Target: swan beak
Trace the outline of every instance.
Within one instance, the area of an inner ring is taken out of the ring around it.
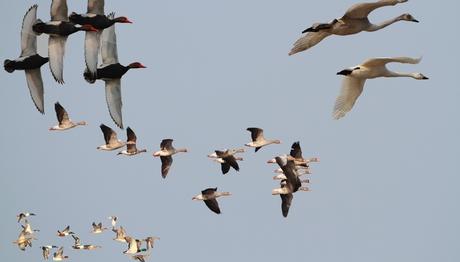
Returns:
[[[416,19],[413,19],[410,21],[418,23],[420,22]]]
[[[429,78],[425,76],[424,75],[422,79],[424,80],[428,80]]]
[[[353,70],[349,69],[345,69],[339,72],[337,72],[337,75],[342,75],[347,76],[351,74]]]

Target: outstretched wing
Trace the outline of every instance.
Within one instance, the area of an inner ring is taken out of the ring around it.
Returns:
[[[44,114],[44,93],[43,82],[40,68],[35,68],[37,69],[25,70],[26,79],[30,94],[31,97],[36,107],[40,113]]]
[[[122,129],[123,129],[122,114],[122,109],[121,86],[121,79],[109,79],[105,81],[105,88],[106,100],[109,112],[112,119],[116,125]]]
[[[287,194],[280,194],[281,199],[282,201],[281,205],[282,213],[284,217],[287,217],[289,210],[290,207],[292,202],[293,196],[293,194],[291,193]]]
[[[49,52],[49,63],[50,69],[54,78],[58,83],[62,84],[64,83],[63,76],[63,59],[65,51],[65,46],[67,38],[66,36],[58,36],[51,35],[49,38],[48,50]]]
[[[302,151],[300,146],[300,142],[294,142],[291,147],[290,155],[296,159],[302,159]]]
[[[325,38],[331,34],[329,33],[324,31],[320,31],[318,32],[309,32],[300,38],[295,42],[293,47],[289,53],[289,55],[293,55],[299,52],[305,51],[306,50],[314,46],[324,39]]]
[[[115,25],[112,25],[112,26],[103,30],[101,38],[101,51],[102,61],[104,65],[116,64],[118,61],[117,45],[116,40]],[[107,17],[113,20],[114,16],[113,14],[112,14]]]
[[[340,93],[336,100],[333,111],[333,118],[337,120],[345,116],[347,112],[349,112],[353,107],[356,101],[362,92],[365,81],[365,79],[360,79],[352,77],[344,77]]]
[[[262,138],[263,138],[263,129],[254,127],[249,127],[251,128],[247,128],[247,131],[251,132],[251,138],[253,142],[254,140],[254,142]]]
[[[104,15],[104,0],[88,0],[87,14],[88,13],[102,15]]]
[[[38,5],[34,5],[25,13],[23,20],[21,32],[21,57],[25,56],[29,56],[33,55],[37,53],[37,35],[33,32],[32,27],[35,22],[36,22],[37,18],[37,11]]]
[[[52,0],[51,8],[50,13],[52,22],[53,21],[69,21],[68,17],[68,13],[67,0]]]
[[[219,214],[221,213],[217,200],[215,198],[211,198],[213,199],[204,200],[204,202],[208,208],[212,211],[217,214]]]
[[[56,102],[55,105],[55,110],[56,114],[59,124],[61,124],[69,121],[69,117],[68,114],[65,109],[61,106],[59,102]]]
[[[383,57],[379,58],[374,58],[366,60],[363,64],[360,64],[364,67],[377,67],[386,65],[388,63],[394,62],[408,64],[417,64],[421,61],[422,57],[417,58],[405,57]]]
[[[386,6],[392,6],[402,2],[406,2],[407,0],[406,1],[396,0],[379,0],[381,1],[366,3],[361,3],[355,4],[348,9],[344,15],[345,18],[358,19],[367,18],[368,15],[373,11],[378,8]]]
[[[172,156],[162,156],[160,157],[162,164],[161,169],[162,177],[165,178],[168,174],[170,168],[172,164],[173,160]]]

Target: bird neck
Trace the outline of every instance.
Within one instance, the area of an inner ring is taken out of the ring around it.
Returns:
[[[387,75],[385,76],[388,77],[410,77],[415,79],[416,78],[414,74],[415,73],[403,73],[391,71],[388,71]]]
[[[379,24],[370,24],[370,25],[366,30],[366,31],[371,32],[379,30],[384,28],[396,22],[401,21],[401,17],[397,16],[399,17],[392,18],[394,19],[387,20]]]

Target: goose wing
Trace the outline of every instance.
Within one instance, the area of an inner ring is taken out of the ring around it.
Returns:
[[[294,44],[289,54],[290,55],[296,54],[296,53],[304,51],[314,46],[324,39],[325,38],[331,34],[329,33],[324,31],[320,31],[318,32],[309,32],[297,40]]]
[[[105,81],[105,88],[106,100],[109,112],[112,119],[117,126],[123,129],[122,116],[122,109],[121,86],[121,79],[110,79]]]
[[[361,63],[362,66],[367,67],[377,67],[386,65],[388,63],[394,62],[408,64],[417,64],[421,61],[422,57],[417,58],[405,57],[382,57],[380,58],[374,58],[366,60],[362,65]]]
[[[221,170],[223,174],[227,174],[229,172],[230,168],[230,164],[226,162],[225,163],[221,163]]]
[[[40,113],[44,114],[44,93],[43,82],[40,68],[35,68],[37,69],[33,69],[25,70],[26,79],[30,94],[31,97],[37,109]]]
[[[101,38],[101,51],[102,61],[104,65],[114,64],[118,63],[118,59],[117,46],[116,40],[115,25],[112,25],[112,26],[108,28],[103,30]],[[113,14],[112,14],[107,17],[113,20],[114,16]]]
[[[210,199],[204,200],[204,202],[208,208],[212,211],[217,214],[219,214],[221,213],[217,200],[214,198]]]
[[[109,127],[101,123],[100,128],[103,133],[106,144],[109,144],[114,142],[118,140],[117,137],[117,135],[115,131]],[[93,228],[98,225],[96,225],[93,221]]]
[[[293,194],[291,193],[287,194],[280,194],[281,199],[282,201],[281,205],[282,213],[284,217],[287,217],[289,210],[290,207],[292,202],[293,196]]]
[[[38,5],[34,5],[25,13],[23,20],[21,32],[21,57],[25,56],[29,56],[33,55],[37,53],[37,35],[33,32],[32,27],[37,19],[37,11]]]
[[[163,150],[171,151],[175,148],[172,145],[173,139],[163,139],[160,145],[160,149]]]
[[[54,78],[58,83],[62,84],[64,83],[63,76],[63,59],[65,51],[65,47],[67,36],[56,36],[50,35],[49,38],[48,50],[49,54],[49,63],[52,74]]]
[[[380,1],[368,3],[361,3],[355,4],[348,9],[344,15],[344,18],[356,19],[360,19],[367,18],[368,15],[373,11],[378,8],[385,6],[390,6],[398,4],[396,3],[404,2],[400,0],[380,0]],[[404,1],[405,3],[408,0]]]
[[[223,158],[223,159],[227,165],[228,165],[232,167],[237,171],[239,171],[239,166],[234,156],[233,155],[229,155]]]
[[[70,121],[68,114],[65,109],[61,106],[59,102],[56,102],[55,105],[55,110],[56,114],[59,124],[61,124],[66,123]]]
[[[88,0],[87,14],[88,13],[102,15],[104,15],[104,0]]]
[[[302,155],[302,151],[300,146],[300,142],[296,141],[298,142],[294,142],[291,147],[290,156],[294,157],[296,159],[303,159]]]
[[[333,111],[333,118],[337,120],[345,116],[347,112],[349,112],[353,107],[356,101],[362,92],[364,87],[365,79],[361,79],[352,77],[344,77],[340,93],[336,100]]]
[[[55,257],[60,256],[64,255],[63,254],[64,247],[60,247],[55,253],[54,255]]]
[[[161,169],[162,177],[165,178],[168,174],[170,168],[173,162],[173,160],[172,156],[162,156],[160,157],[162,164]]]
[[[85,35],[85,60],[86,66],[91,74],[95,75],[97,71],[98,55],[100,44],[101,33],[97,32],[87,31]]]
[[[52,22],[53,21],[69,21],[68,17],[68,13],[67,0],[52,0],[51,8],[50,13]]]
[[[251,128],[247,128],[247,131],[251,132],[251,138],[253,142],[260,140],[264,138],[263,133],[263,129],[254,127],[249,127]]]
[[[137,151],[136,144],[137,138],[133,130],[129,127],[127,129],[127,141],[130,142],[134,142],[134,144],[127,144],[127,151],[130,152],[135,152]]]

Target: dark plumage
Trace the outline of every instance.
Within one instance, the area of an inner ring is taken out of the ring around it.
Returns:
[[[4,68],[7,72],[11,73],[15,71],[16,70],[26,70],[37,69],[48,62],[50,60],[46,57],[42,57],[38,54],[34,54],[36,55],[29,56],[22,60],[12,60],[6,59],[4,62]]]
[[[86,15],[78,14],[74,12],[69,16],[69,20],[73,23],[77,24],[82,25],[88,24],[91,25],[97,29],[102,30],[107,28],[111,26],[116,23],[132,23],[128,18],[124,17],[119,17],[112,19],[104,15],[99,14],[90,16]]]

